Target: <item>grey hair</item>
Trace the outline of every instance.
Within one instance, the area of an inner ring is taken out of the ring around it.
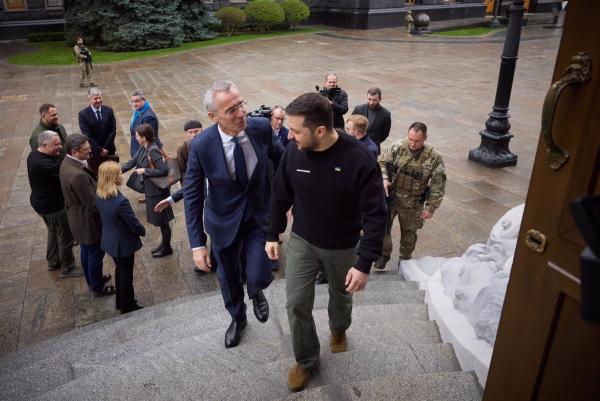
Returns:
[[[145,96],[142,90],[135,90],[132,94],[131,96],[137,96],[141,98],[142,100],[146,100]]]
[[[97,96],[101,96],[102,94],[102,92],[97,87],[93,87],[89,89],[88,94],[89,97]]]
[[[278,109],[283,111],[284,113],[285,111],[285,110],[282,106],[278,105],[274,105],[276,106],[273,106],[271,110],[272,110],[272,112]]]
[[[54,136],[58,136],[59,135],[55,132],[50,130],[47,130],[40,132],[37,139],[38,147],[41,147],[46,144],[50,142],[50,141]]]
[[[204,97],[204,105],[207,111],[211,112],[215,111],[214,99],[217,93],[222,92],[228,92],[231,88],[237,89],[237,86],[231,81],[225,80],[223,81],[214,81],[211,85],[207,90]]]
[[[65,143],[65,150],[67,154],[71,155],[73,150],[79,151],[82,145],[89,141],[88,137],[79,133],[75,133],[67,136]]]

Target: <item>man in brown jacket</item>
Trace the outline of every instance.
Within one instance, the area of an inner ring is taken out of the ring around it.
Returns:
[[[101,221],[96,205],[96,193],[97,181],[93,172],[88,168],[87,163],[91,153],[91,146],[87,137],[81,134],[71,134],[66,141],[66,156],[61,165],[59,176],[70,228],[74,238],[80,243],[81,262],[88,286],[93,292],[95,297],[101,297],[114,294],[114,287],[105,285],[106,281],[110,280],[110,276],[102,276],[104,251],[100,248],[101,232]]]

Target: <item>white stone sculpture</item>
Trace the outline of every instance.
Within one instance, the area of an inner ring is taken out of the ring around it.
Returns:
[[[478,338],[483,339],[493,346],[495,339],[503,303],[524,208],[523,204],[508,211],[495,225],[486,244],[475,244],[469,247],[462,256],[448,259],[438,258],[423,259],[415,261],[418,267],[424,271],[429,277],[435,273],[432,262],[437,262],[445,295],[451,299],[455,308],[462,312],[467,318],[473,327]]]

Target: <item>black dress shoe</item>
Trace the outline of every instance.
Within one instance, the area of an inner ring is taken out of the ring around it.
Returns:
[[[269,317],[269,306],[267,300],[263,293],[260,289],[257,294],[252,298],[253,303],[253,307],[254,313],[258,321],[263,323],[267,321]]]
[[[159,245],[151,250],[152,255],[153,254],[161,250],[162,248],[162,243],[159,244]]]
[[[195,272],[199,274],[200,275],[208,274],[207,272],[199,268],[198,266],[194,265],[193,270]]]
[[[241,331],[245,328],[247,324],[247,320],[245,319],[241,321],[232,320],[232,321],[225,334],[225,348],[229,348],[234,347],[238,345],[240,341],[240,335]]]
[[[173,251],[171,247],[167,248],[162,248],[158,251],[157,252],[153,252],[152,255],[154,258],[158,258],[170,255],[174,254],[173,253]]]

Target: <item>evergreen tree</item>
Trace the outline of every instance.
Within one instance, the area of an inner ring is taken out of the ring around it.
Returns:
[[[99,10],[102,6],[103,1],[83,0],[64,0],[65,14],[65,28],[66,32],[65,39],[66,45],[71,46],[75,44],[77,36],[82,36],[87,44],[97,44],[101,42],[102,22],[99,17]]]
[[[135,50],[142,50],[172,47],[178,47],[182,42],[184,37],[181,18],[177,10],[180,0],[102,0],[110,4],[107,8],[100,7],[99,14],[102,24],[102,30],[101,39],[107,49],[116,51]]]
[[[210,30],[209,26],[220,23],[217,19],[209,15],[207,6],[200,0],[181,0],[178,8],[183,24],[184,42],[188,42],[211,39],[216,37],[216,33]]]

